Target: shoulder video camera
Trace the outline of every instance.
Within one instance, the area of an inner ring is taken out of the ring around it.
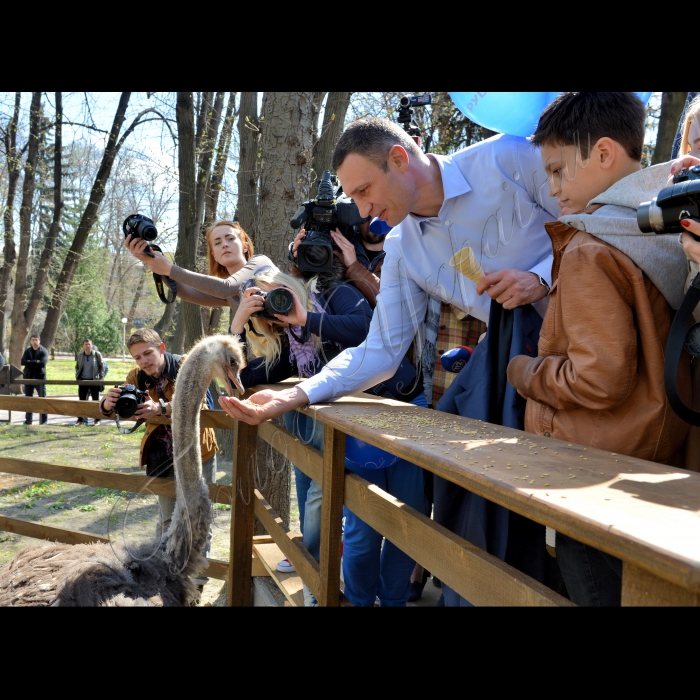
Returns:
[[[654,232],[658,234],[667,234],[678,233],[685,230],[680,223],[681,219],[691,219],[700,222],[700,164],[691,168],[682,170],[673,177],[673,184],[661,190],[656,198],[640,204],[637,211],[637,220],[639,228],[646,233]]]
[[[337,178],[331,175],[330,170],[325,170],[319,183],[316,198],[303,203],[290,221],[291,227],[296,230],[304,226],[307,235],[298,246],[296,263],[301,270],[315,272],[327,271],[332,268],[334,243],[329,232],[337,228],[347,236],[351,228],[367,221],[369,217],[362,217],[357,206],[352,199],[343,195],[338,196],[334,188],[337,184]]]
[[[147,392],[139,390],[135,385],[124,385],[116,388],[121,390],[121,395],[114,406],[114,410],[121,419],[129,419],[138,409],[140,404],[146,400]]]

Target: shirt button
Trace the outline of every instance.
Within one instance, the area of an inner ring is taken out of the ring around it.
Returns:
[[[442,325],[438,328],[440,328],[440,330],[442,330],[446,329],[447,326],[446,325]]]
[[[551,436],[550,432],[545,432],[544,435],[546,437],[551,437]]]
[[[444,349],[439,349],[437,351],[439,354],[443,354],[444,353]]]
[[[446,222],[445,220],[445,225],[448,226],[452,225],[451,224],[451,223],[448,219]]]

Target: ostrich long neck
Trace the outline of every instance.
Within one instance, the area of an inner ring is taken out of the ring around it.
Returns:
[[[190,513],[196,512],[192,507],[200,501],[201,495],[202,466],[200,442],[200,412],[202,399],[208,387],[210,379],[209,367],[202,367],[202,356],[207,353],[194,350],[183,366],[177,379],[172,419],[173,453],[176,478],[177,499],[187,504]],[[183,511],[179,509],[177,514],[182,515]]]

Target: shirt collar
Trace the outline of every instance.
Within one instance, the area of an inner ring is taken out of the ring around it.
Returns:
[[[440,168],[441,173],[444,197],[443,204],[441,210],[442,212],[448,201],[471,191],[471,187],[465,176],[452,155],[445,156],[436,154],[428,154],[428,157],[435,160]],[[435,217],[419,216],[411,214],[414,220],[419,223]]]

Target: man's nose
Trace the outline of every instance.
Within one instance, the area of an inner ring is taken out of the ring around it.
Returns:
[[[372,208],[372,204],[368,202],[358,203],[356,199],[355,201],[361,216],[364,217],[370,216]]]

